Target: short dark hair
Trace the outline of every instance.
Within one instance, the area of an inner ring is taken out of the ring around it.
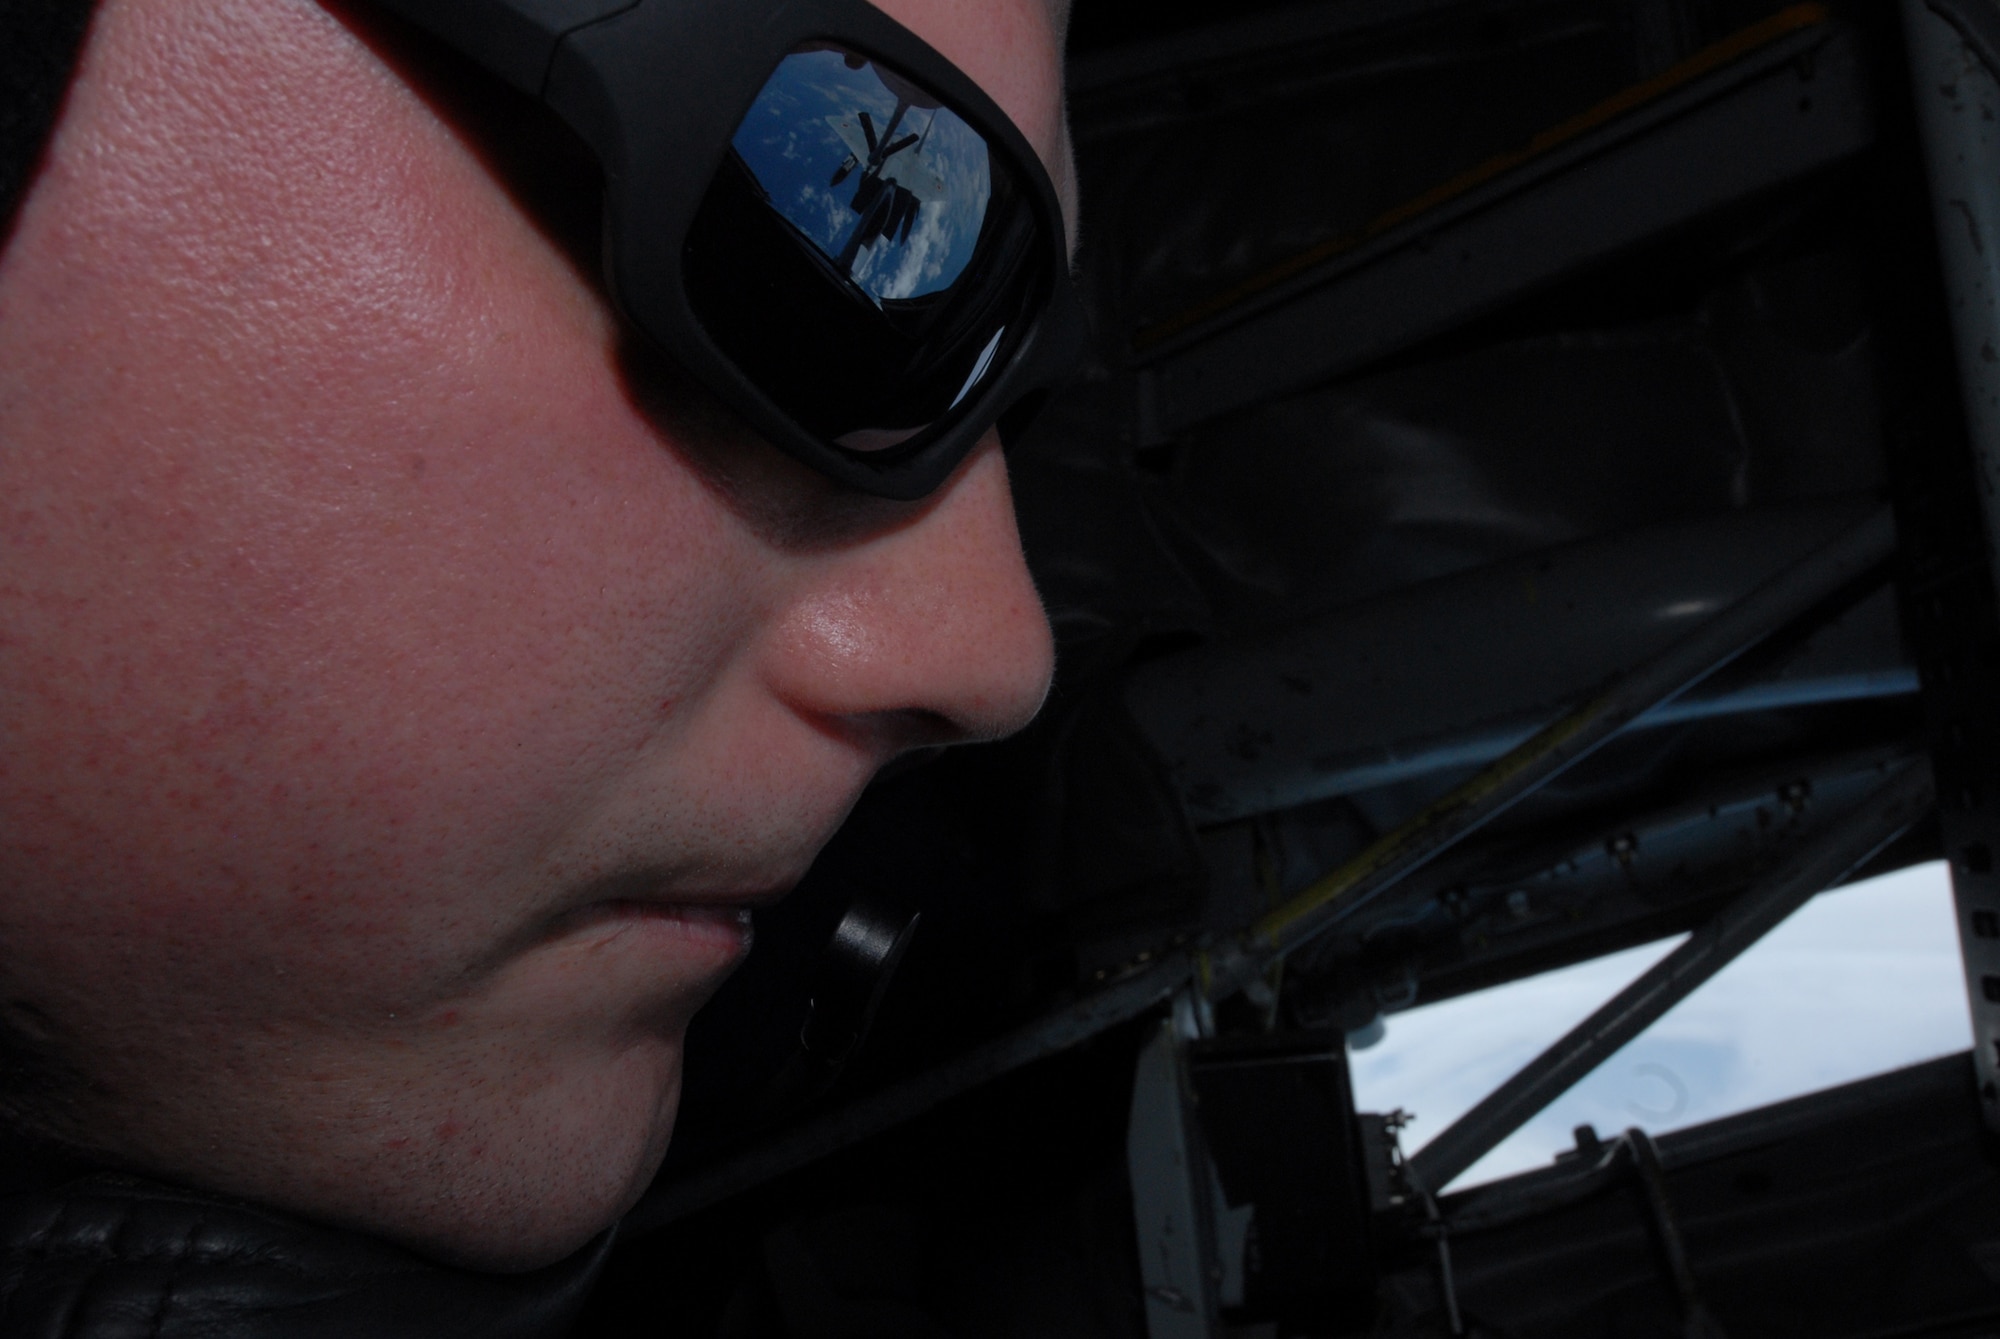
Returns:
[[[93,0],[11,0],[0,6],[0,244],[8,237],[21,201],[46,148],[47,141],[69,85],[94,5]]]

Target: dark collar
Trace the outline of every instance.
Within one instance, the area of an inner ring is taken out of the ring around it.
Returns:
[[[610,1248],[611,1232],[566,1261],[527,1275],[490,1275],[450,1269],[368,1236],[313,1225],[272,1211],[127,1176],[15,1161],[11,1173],[0,1171],[0,1339],[457,1339],[560,1339],[576,1319]]]

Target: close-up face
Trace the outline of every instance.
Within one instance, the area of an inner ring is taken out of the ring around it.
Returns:
[[[1052,671],[1051,637],[1019,550],[1004,461],[992,433],[931,497],[903,504],[845,491],[775,451],[649,358],[615,316],[587,247],[532,206],[569,179],[507,157],[422,40],[371,12],[298,0],[104,0],[45,166],[0,257],[0,996],[45,1085],[14,1102],[42,1130],[135,1169],[369,1230],[455,1262],[524,1269],[573,1252],[633,1202],[658,1166],[674,1126],[685,1025],[747,950],[749,910],[786,894],[877,770],[900,752],[1010,733],[1036,713]],[[1059,14],[1044,0],[877,0],[984,87],[1064,182]]]

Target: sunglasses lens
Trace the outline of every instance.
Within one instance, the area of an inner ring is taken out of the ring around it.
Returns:
[[[911,447],[947,424],[994,370],[1005,366],[1046,291],[1048,247],[1031,196],[1004,155],[939,98],[886,66],[838,47],[797,50],[780,63],[740,126],[685,241],[684,270],[690,306],[717,347],[784,412],[825,441],[858,453]]]

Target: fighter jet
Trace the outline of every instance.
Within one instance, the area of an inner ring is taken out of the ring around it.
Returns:
[[[907,242],[923,205],[942,201],[947,193],[944,182],[924,160],[923,151],[936,116],[935,109],[921,132],[897,135],[913,103],[900,97],[886,127],[878,132],[870,112],[862,110],[829,116],[824,119],[850,151],[831,178],[828,186],[840,186],[858,167],[862,174],[849,207],[863,219],[836,260],[843,274],[851,272],[861,250],[885,238],[898,243]]]

